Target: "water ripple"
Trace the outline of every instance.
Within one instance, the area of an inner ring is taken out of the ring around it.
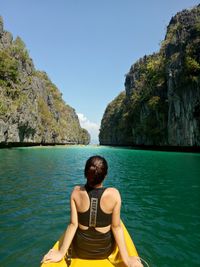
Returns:
[[[122,217],[133,238],[139,252],[153,267],[167,267],[172,266],[179,267],[195,267],[200,265],[199,246],[200,248],[200,179],[200,155],[196,154],[144,151],[107,147],[55,147],[51,148],[35,148],[0,150],[0,187],[1,191],[0,200],[0,210],[1,214],[0,229],[1,246],[0,253],[0,266],[13,266],[17,267],[26,266],[28,261],[30,267],[38,266],[42,256],[58,238],[65,229],[69,218],[69,199],[72,188],[78,183],[84,183],[83,170],[86,159],[92,155],[99,154],[107,158],[109,165],[109,172],[105,184],[109,186],[114,186],[119,189],[122,197]]]

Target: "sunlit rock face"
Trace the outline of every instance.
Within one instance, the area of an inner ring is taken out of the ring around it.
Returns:
[[[45,72],[41,72],[36,70],[32,61],[22,40],[18,36],[14,41],[11,33],[4,30],[2,17],[0,19],[0,145],[16,143],[25,144],[29,143],[38,144],[88,144],[90,140],[90,136],[86,130],[81,128],[78,117],[74,109],[65,103],[62,98],[62,95],[56,86],[51,81]]]
[[[176,14],[171,20],[168,26],[166,35],[159,52],[149,56],[145,56],[132,65],[125,79],[125,90],[108,105],[102,119],[100,133],[100,144],[109,145],[169,146],[200,147],[200,5],[190,10],[184,10]]]

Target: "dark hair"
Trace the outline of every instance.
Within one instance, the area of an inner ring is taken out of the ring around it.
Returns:
[[[85,170],[84,172],[86,179],[87,177],[87,182],[90,186],[94,186],[101,183],[103,181],[107,174],[108,166],[107,162],[103,157],[96,155],[97,156],[93,156],[88,159],[85,166]]]

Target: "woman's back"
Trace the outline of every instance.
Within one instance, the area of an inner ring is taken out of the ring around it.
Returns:
[[[97,195],[97,199],[99,196],[99,205],[98,203],[99,208],[97,211],[97,220],[95,229],[100,232],[105,233],[109,231],[111,227],[112,213],[113,210],[116,203],[116,196],[119,192],[114,188],[103,188],[102,186],[87,190],[87,187],[83,186],[76,186],[74,189],[73,194],[78,214],[78,218],[80,218],[79,223],[79,228],[83,230],[85,230],[89,228],[89,219],[90,218],[86,219],[88,216],[89,218],[91,197]],[[88,223],[85,222],[88,221]]]
[[[79,258],[85,258],[96,259],[94,258],[104,259],[108,257],[112,252],[115,246],[115,242],[113,234],[111,230],[112,218],[112,213],[115,206],[115,198],[116,190],[112,188],[106,188],[102,187],[102,184],[94,187],[90,187],[87,183],[84,187],[80,186],[75,188],[72,194],[76,207],[78,220],[78,228],[74,237],[72,245],[73,249],[72,249]]]

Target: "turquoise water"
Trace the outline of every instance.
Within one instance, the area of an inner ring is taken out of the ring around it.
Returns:
[[[150,151],[146,151],[107,147],[80,147],[54,147],[6,149],[0,150],[0,212],[1,216],[0,223],[0,237],[1,241],[0,252],[0,267],[7,267],[38,266],[43,254],[50,248],[63,232],[69,219],[69,198],[71,189],[78,183],[84,183],[83,171],[85,162],[88,157],[95,154],[99,154],[107,158],[110,167],[106,185],[116,187],[120,190],[122,198],[122,217],[132,237],[141,257],[145,258],[152,267],[193,267],[200,266],[200,255],[199,251],[200,243],[200,154]]]

